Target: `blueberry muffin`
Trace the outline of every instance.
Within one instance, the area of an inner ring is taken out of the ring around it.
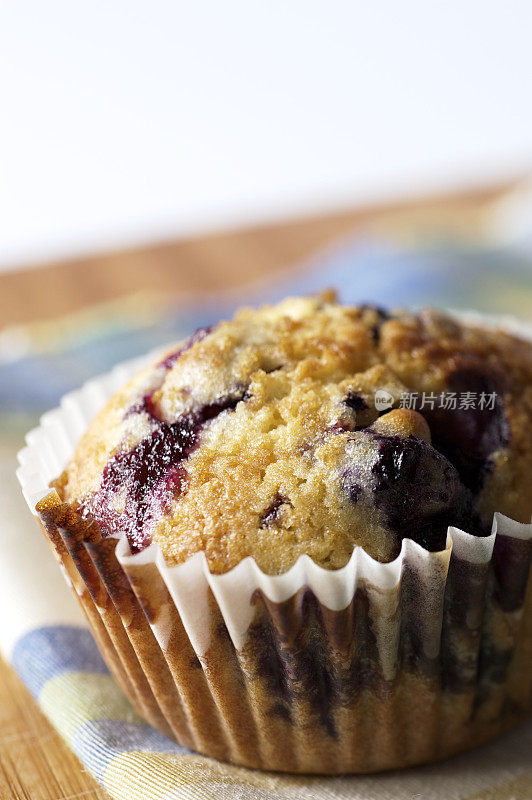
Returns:
[[[530,529],[532,510],[532,344],[495,329],[469,326],[436,311],[389,313],[373,306],[342,306],[326,294],[238,312],[233,319],[196,332],[188,341],[170,348],[116,393],[88,429],[39,512],[63,562],[68,553],[95,605],[103,649],[126,690],[147,717],[185,744],[206,753],[253,766],[294,771],[337,772],[385,769],[443,757],[491,737],[525,714],[530,706]],[[305,555],[334,579],[353,570],[351,598],[331,609],[306,578],[280,600],[269,595],[262,582],[245,601],[247,623],[239,633],[218,595],[224,575],[251,557],[264,576],[283,576]],[[206,560],[205,581],[210,633],[200,647],[181,594],[188,568],[199,553]],[[367,578],[356,558],[359,551],[374,559],[373,575],[386,575],[400,563],[395,581]],[[509,517],[510,535],[491,535],[495,511]],[[464,556],[464,547],[477,554],[476,541],[484,538],[490,557]],[[144,554],[153,544],[164,566],[157,571]],[[123,560],[114,556],[117,537],[129,545]],[[463,530],[452,549],[448,528]],[[165,710],[173,705],[182,708],[177,722]],[[123,652],[133,645],[136,667]]]
[[[357,544],[381,562],[396,558],[407,535],[431,551],[444,549],[449,524],[478,535],[489,535],[495,510],[522,522],[531,521],[532,425],[532,347],[502,333],[474,330],[434,312],[389,315],[375,308],[347,307],[318,298],[289,299],[273,307],[238,312],[233,320],[197,332],[186,344],[172,350],[134,379],[95,420],[67,469],[62,487],[63,497],[111,534],[125,533],[134,551],[156,539],[168,564],[179,564],[198,551],[205,552],[212,572],[225,572],[250,555],[269,575],[285,572],[304,552],[326,569],[345,566]],[[388,391],[393,408],[383,413],[375,408],[376,391]]]

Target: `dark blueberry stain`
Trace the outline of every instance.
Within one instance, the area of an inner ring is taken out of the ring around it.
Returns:
[[[478,522],[473,514],[471,492],[462,484],[458,472],[448,459],[426,442],[411,435],[407,437],[372,434],[378,445],[378,458],[372,468],[375,481],[373,492],[376,505],[385,514],[388,526],[401,538],[410,537],[427,549],[432,551],[444,549],[447,527],[451,525],[478,532]]]
[[[425,649],[426,637],[425,619],[426,611],[426,601],[425,597],[426,585],[421,578],[419,567],[408,560],[402,567],[399,606],[401,610],[399,625],[399,658],[402,667],[409,672],[433,675],[437,667],[437,660],[428,656]]]
[[[524,604],[528,585],[530,570],[532,566],[532,540],[518,539],[512,537],[498,536],[495,543],[493,558],[494,597],[504,612],[509,613],[514,612]]]
[[[490,635],[488,629],[482,632],[482,626],[484,619],[489,570],[489,564],[475,564],[460,558],[453,551],[451,558],[445,591],[443,624],[441,636],[440,657],[442,686],[446,690],[454,692],[470,691],[478,681],[480,676],[478,659],[480,646],[484,646],[484,639]]]
[[[153,401],[153,397],[154,391],[143,396],[139,401],[135,403],[127,409],[124,415],[125,419],[137,414],[144,413],[153,418],[157,418],[157,410]]]
[[[291,704],[302,701],[309,705],[319,722],[331,738],[337,737],[334,715],[335,708],[342,703],[342,687],[329,646],[319,602],[309,589],[297,593],[287,601],[280,603],[269,602],[258,591],[253,599],[264,611],[261,621],[252,624],[248,630],[248,643],[246,647],[254,662],[256,674],[265,682],[272,700],[271,713],[291,721]]]
[[[253,397],[253,393],[251,391],[249,387],[245,389],[241,399],[245,402],[249,400]]]
[[[376,305],[368,304],[364,304],[359,307],[361,312],[371,312],[375,314],[377,321],[370,329],[370,333],[374,342],[378,343],[380,336],[380,330],[384,322],[388,321],[391,317],[388,311],[385,309]]]
[[[302,615],[304,619],[310,621],[303,626],[298,639],[298,667],[306,684],[306,697],[323,727],[329,736],[334,739],[338,737],[334,714],[335,708],[341,704],[342,688],[327,641],[327,637],[324,627],[320,604],[313,592],[307,589],[304,593],[302,599]]]
[[[260,524],[262,528],[270,526],[279,520],[279,512],[282,506],[288,502],[287,498],[279,493],[277,493],[268,508],[265,510],[261,516],[261,520]]]
[[[475,685],[474,712],[492,697],[494,685],[502,684],[506,681],[514,653],[513,646],[500,647],[489,634],[482,637],[478,655],[477,671]]]
[[[204,339],[213,330],[214,326],[210,326],[199,328],[182,346],[175,351],[166,356],[167,357],[157,364],[157,368],[162,368],[169,370],[173,367],[183,353],[191,349],[194,344]]]
[[[292,724],[292,716],[290,708],[288,706],[281,703],[275,703],[267,710],[267,716],[274,718],[279,718],[288,724]]]
[[[121,450],[109,461],[104,470],[100,488],[82,509],[84,515],[90,514],[109,534],[126,533],[132,552],[137,552],[148,546],[151,540],[150,523],[156,516],[169,507],[171,501],[186,492],[187,474],[183,463],[198,445],[200,433],[204,425],[224,411],[233,410],[243,397],[243,390],[234,395],[228,395],[181,416],[173,423],[169,424],[159,419],[154,413],[149,395],[144,400],[144,409],[150,414],[154,430],[131,450]],[[112,510],[113,501],[124,489],[126,493],[125,509],[119,514]]]
[[[257,620],[248,629],[245,654],[256,677],[263,682],[271,702],[267,713],[290,724],[297,724],[290,711],[300,703],[308,704],[320,725],[332,740],[337,737],[336,716],[338,709],[347,708],[360,693],[370,691],[383,698],[389,698],[394,689],[394,680],[383,676],[373,621],[372,604],[366,591],[359,588],[349,606],[341,611],[331,611],[320,604],[311,590],[306,588],[281,603],[270,601],[257,590],[252,601],[258,608]],[[494,687],[505,683],[512,658],[513,646],[499,640],[493,615],[498,613],[487,599],[492,597],[488,566],[459,562],[452,556],[446,590],[440,655],[427,655],[424,623],[426,586],[416,565],[406,564],[402,573],[400,606],[405,613],[401,614],[397,669],[441,682],[443,691],[460,693],[473,690],[475,694],[473,714],[492,695]],[[471,611],[478,603],[481,610],[471,630]]]
[[[362,493],[362,488],[358,480],[358,474],[356,469],[347,468],[342,475],[342,487],[352,503],[357,503]]]
[[[277,698],[278,704],[289,714],[289,705],[291,698],[288,669],[286,661],[281,654],[275,627],[267,617],[263,621],[252,624],[248,630],[248,635],[254,659],[256,674],[265,681],[272,699]]]
[[[367,311],[373,312],[383,321],[390,320],[390,314],[387,309],[381,306],[375,304],[369,303],[365,303],[358,306],[362,312]]]
[[[448,390],[458,394],[458,405],[461,392],[474,392],[476,397],[475,407],[466,409],[462,408],[450,409],[438,408],[422,411],[430,427],[434,446],[452,462],[458,471],[464,484],[475,493],[480,492],[486,476],[493,467],[492,453],[509,445],[510,439],[510,428],[501,393],[503,388],[501,380],[474,368],[463,368],[452,373],[448,380]],[[482,393],[487,397],[495,393],[496,397],[493,409],[479,407],[478,399]]]
[[[349,392],[344,402],[348,407],[356,412],[367,410],[369,407],[365,399],[361,395],[354,392]]]

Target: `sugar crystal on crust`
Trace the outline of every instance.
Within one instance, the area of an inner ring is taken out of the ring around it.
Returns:
[[[134,551],[156,540],[169,564],[176,564],[203,550],[213,571],[223,573],[251,554],[268,574],[285,572],[304,552],[326,569],[344,566],[357,544],[382,562],[395,558],[406,535],[432,551],[444,547],[447,525],[456,525],[480,536],[489,533],[494,510],[526,523],[532,514],[529,478],[532,471],[532,345],[499,331],[468,327],[438,312],[390,312],[370,306],[343,306],[326,297],[294,298],[256,310],[247,309],[171,348],[115,395],[87,431],[59,484],[63,498],[100,524],[103,533],[126,535]]]

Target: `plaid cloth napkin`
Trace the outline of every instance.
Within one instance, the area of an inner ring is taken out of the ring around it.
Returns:
[[[155,300],[128,300],[118,306],[52,324],[6,330],[0,334],[0,527],[2,543],[0,566],[0,603],[9,610],[0,627],[0,647],[33,694],[43,711],[99,782],[117,800],[219,800],[223,798],[337,800],[528,800],[532,797],[532,723],[522,726],[504,739],[444,763],[380,776],[321,778],[263,773],[220,763],[180,748],[138,717],[111,678],[68,586],[60,579],[57,564],[24,503],[14,476],[16,451],[21,447],[24,432],[35,425],[41,412],[55,405],[64,393],[119,361],[185,335],[195,328],[227,315],[242,301],[253,303],[335,285],[346,302],[367,301],[389,306],[433,304],[532,317],[532,265],[526,257],[506,252],[454,249],[448,245],[427,250],[403,251],[369,243],[343,247],[310,265],[304,275],[245,297],[227,296],[215,302],[208,298],[192,308],[176,310]]]

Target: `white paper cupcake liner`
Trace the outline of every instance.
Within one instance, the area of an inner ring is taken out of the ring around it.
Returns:
[[[215,757],[254,767],[299,772],[338,773],[387,769],[444,757],[494,736],[526,714],[532,702],[532,594],[530,575],[532,556],[532,524],[520,524],[496,513],[491,536],[480,538],[450,527],[445,550],[431,554],[409,538],[404,539],[399,556],[389,564],[378,563],[357,546],[348,564],[338,571],[325,570],[303,555],[285,575],[267,576],[250,557],[226,574],[211,575],[204,554],[197,554],[181,565],[168,568],[156,543],[132,556],[126,539],[102,538],[96,525],[82,521],[49,486],[60,475],[85,429],[110,396],[153,357],[125,363],[63,398],[59,408],[44,415],[38,428],[27,435],[27,446],[20,454],[19,480],[31,511],[39,517],[69,581],[77,593],[105,659],[131,701],[148,720],[186,746]]]

